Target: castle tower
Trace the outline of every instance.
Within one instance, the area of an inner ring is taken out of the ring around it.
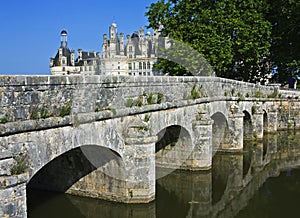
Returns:
[[[110,27],[110,40],[111,42],[115,42],[117,38],[117,25],[114,21]]]
[[[66,30],[62,30],[61,33],[61,48],[67,48],[67,31]]]
[[[114,58],[117,53],[117,25],[116,23],[112,23],[112,24],[109,29],[110,31],[110,55],[109,53],[110,58]]]

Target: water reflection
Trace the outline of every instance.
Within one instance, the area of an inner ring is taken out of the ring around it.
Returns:
[[[85,217],[89,218],[104,217],[146,218],[163,217],[181,218],[190,217],[282,217],[292,217],[297,215],[298,203],[300,199],[300,170],[296,168],[300,166],[300,131],[283,131],[276,134],[267,134],[262,141],[245,141],[245,150],[238,154],[231,154],[217,153],[213,160],[213,169],[208,172],[198,172],[176,171],[158,180],[156,190],[156,201],[149,204],[133,205],[120,204],[62,194],[36,191],[28,191],[28,214],[30,218],[41,217],[70,217],[74,218]]]

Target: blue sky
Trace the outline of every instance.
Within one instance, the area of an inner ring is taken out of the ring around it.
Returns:
[[[93,0],[53,0],[49,1],[45,0],[6,0],[1,2],[0,13],[0,24],[1,28],[0,37],[0,74],[49,74],[49,61],[50,57],[54,57],[60,44],[60,31],[65,28],[68,32],[68,44],[70,49],[76,50],[80,48],[84,50],[92,50],[101,51],[102,38],[104,33],[108,33],[108,28],[114,20],[118,25],[118,32],[123,32],[129,34],[143,26],[147,26],[147,19],[144,15],[147,10],[146,7],[157,0],[115,0],[111,1]]]

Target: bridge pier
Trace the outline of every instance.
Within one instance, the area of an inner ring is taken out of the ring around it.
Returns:
[[[243,134],[244,132],[243,127],[243,123],[244,113],[240,111],[240,110],[237,105],[232,105],[231,110],[228,117],[228,130],[229,128],[228,139],[226,145],[227,146],[223,145],[222,147],[224,151],[228,151],[230,152],[235,151],[239,151],[243,149],[243,141],[244,137]]]
[[[267,120],[264,121],[266,121],[266,125],[264,125],[264,130],[267,132],[275,132],[277,131],[278,123],[278,116],[277,109],[275,107],[271,107],[267,113]]]
[[[264,111],[263,111],[260,109],[255,109],[257,110],[253,111],[252,118],[253,130],[253,134],[254,138],[261,139],[263,138],[264,126]]]
[[[125,149],[123,158],[125,163],[126,175],[126,187],[128,191],[125,197],[126,199],[125,203],[147,203],[153,201],[155,198],[155,144],[157,140],[157,136],[151,136],[149,130],[148,124],[140,120],[134,120],[136,121],[129,125],[127,137],[125,137]]]
[[[207,170],[211,169],[212,165],[212,128],[213,120],[207,114],[203,113],[199,113],[193,123],[194,145],[193,151],[192,152],[188,160],[185,162],[184,167],[190,170]]]

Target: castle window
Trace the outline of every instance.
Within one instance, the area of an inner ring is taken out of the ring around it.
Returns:
[[[150,69],[150,65],[151,67],[149,60],[147,63],[147,69]]]
[[[129,52],[132,52],[132,46],[129,46]]]
[[[143,62],[143,69],[146,69],[146,62]]]
[[[142,69],[142,64],[143,63],[139,62],[139,69]]]
[[[131,70],[132,70],[132,63],[128,63],[128,69]]]
[[[130,60],[132,57],[132,55],[129,55]]]

